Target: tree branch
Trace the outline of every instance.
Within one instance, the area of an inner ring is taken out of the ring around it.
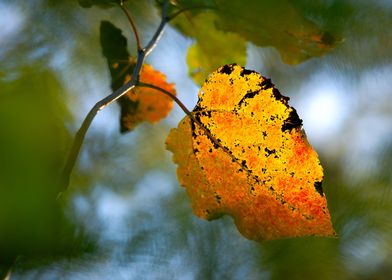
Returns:
[[[161,22],[157,29],[155,33],[144,49],[145,54],[146,56],[154,49],[156,45],[163,33],[164,28],[168,21],[167,12],[169,1],[167,0],[163,3],[162,9]]]
[[[114,92],[98,102],[94,105],[85,118],[81,126],[75,136],[73,143],[63,170],[60,185],[61,188],[59,196],[61,195],[61,192],[66,190],[69,184],[71,172],[75,164],[87,132],[94,118],[98,112],[114,101],[118,99],[135,87],[138,82],[141,69],[147,55],[154,49],[163,32],[164,28],[168,21],[167,14],[168,0],[165,0],[162,9],[162,18],[159,26],[149,42],[144,49],[138,50],[138,54],[136,64],[132,75],[132,79],[127,83]]]

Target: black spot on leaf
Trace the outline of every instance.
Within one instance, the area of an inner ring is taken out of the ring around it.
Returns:
[[[233,66],[236,64],[231,64],[229,65],[225,65],[222,67],[221,68],[219,71],[219,73],[230,75],[232,72],[234,68]]]
[[[280,101],[287,106],[288,106],[288,101],[291,99],[288,97],[284,96],[280,93],[278,89],[274,88],[273,91],[273,96],[274,96],[276,100]]]
[[[315,189],[322,197],[323,195],[322,182],[318,181],[317,180],[314,184]]]
[[[300,127],[302,124],[302,119],[300,119],[295,109],[293,107],[292,110],[289,115],[288,117],[284,122],[281,129],[282,131],[283,132],[287,130],[289,130],[290,132],[291,129]]]
[[[265,150],[266,154],[267,157],[272,154],[275,154],[276,152],[276,150],[274,149],[271,150],[266,147],[264,150]]]
[[[246,75],[250,75],[248,74],[254,73],[254,71],[246,69],[243,69],[240,74],[240,76],[244,77]]]
[[[196,130],[195,124],[193,120],[191,120],[190,123],[191,123],[192,137],[194,138],[198,137],[197,136],[195,132],[195,128]]]
[[[254,91],[252,92],[247,92],[240,101],[239,100],[238,106],[241,106],[246,99],[250,99],[255,97],[259,92],[260,91]]]
[[[200,98],[198,102],[196,105],[193,110],[193,112],[197,111],[201,111],[204,109],[198,104],[202,102],[202,101]]]
[[[263,89],[267,89],[273,87],[274,85],[271,81],[271,79],[265,78],[264,79],[260,84],[260,85]]]

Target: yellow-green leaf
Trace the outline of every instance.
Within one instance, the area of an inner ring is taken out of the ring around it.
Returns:
[[[216,26],[217,15],[211,12],[197,14],[189,20],[183,21],[180,28],[189,30],[190,33],[196,40],[188,51],[187,60],[190,74],[194,81],[200,85],[204,82],[207,75],[221,65],[228,64],[235,62],[245,64],[246,62],[246,41],[237,34],[232,32],[218,30]]]
[[[340,40],[336,28],[332,29],[331,24],[327,24],[321,19],[325,18],[325,22],[331,22],[330,16],[321,4],[312,6],[313,17],[308,16],[309,11],[304,8],[305,4],[286,0],[250,0],[246,1],[228,0],[204,1],[197,6],[192,0],[176,1],[179,9],[183,7],[187,10],[183,15],[178,17],[173,24],[185,34],[194,37],[200,46],[208,44],[210,49],[214,48],[214,54],[205,52],[209,59],[215,59],[214,56],[222,57],[229,52],[239,52],[230,40],[217,41],[209,40],[215,36],[220,36],[218,31],[235,33],[245,40],[253,43],[258,46],[272,46],[278,50],[284,62],[291,64],[296,64],[313,57],[321,56],[334,48]],[[213,14],[208,16],[214,18],[214,25],[210,28],[205,28],[209,26],[198,20],[206,13]]]

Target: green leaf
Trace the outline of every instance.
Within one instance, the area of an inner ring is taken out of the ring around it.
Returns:
[[[78,0],[78,3],[84,8],[89,8],[95,5],[101,8],[110,8],[116,6],[120,4],[122,0]],[[127,0],[123,0],[122,2],[124,2]]]
[[[316,24],[308,19],[295,8],[291,1],[285,0],[266,0],[262,1],[254,0],[248,0],[245,6],[243,2],[233,0],[229,1],[217,0],[219,7],[219,16],[220,20],[218,25],[221,29],[233,31],[240,34],[250,41],[259,46],[273,46],[278,49],[282,57],[283,61],[289,64],[296,64],[313,57],[322,55],[333,48],[337,40],[332,34],[319,28]]]
[[[125,36],[123,36],[122,31],[111,23],[107,21],[102,21],[100,28],[100,40],[103,54],[107,60],[108,65],[111,75],[111,89],[114,91],[121,87],[132,73],[135,65],[135,59],[130,56],[127,47],[127,40]],[[128,125],[122,120],[127,119],[127,115],[133,115],[136,113],[139,106],[139,102],[131,100],[125,95],[117,100],[117,101],[121,108],[120,119],[120,129],[121,133],[129,131]]]
[[[102,21],[100,27],[100,41],[103,55],[107,60],[112,79],[111,86],[113,90],[120,88],[124,83],[126,76],[132,73],[134,66],[134,59],[130,55],[128,51],[127,44],[127,40],[122,34],[122,30],[118,28],[108,21]]]
[[[201,13],[193,17],[191,21],[183,21],[180,28],[188,30],[189,34],[197,40],[195,42],[188,51],[187,60],[189,68],[190,74],[195,82],[199,84],[203,83],[208,75],[222,65],[229,64],[235,62],[244,65],[246,62],[246,41],[235,33],[222,31],[217,29],[215,23],[217,18],[216,14],[209,12]]]
[[[168,8],[168,14],[169,16],[174,14],[179,11],[183,11],[185,10],[189,13],[191,13],[195,15],[201,12],[216,8],[216,3],[212,0],[173,0],[175,1],[170,1],[170,4]],[[162,2],[162,0],[158,2],[162,7],[163,0]]]
[[[173,23],[185,34],[195,37],[198,43],[203,39],[198,37],[198,29],[201,29],[210,38],[214,37],[218,29],[222,32],[229,32],[236,33],[247,41],[251,42],[259,46],[273,46],[279,51],[284,62],[291,64],[296,64],[310,58],[322,55],[334,48],[336,43],[341,39],[331,31],[326,30],[324,26],[311,20],[307,17],[308,11],[298,8],[300,5],[295,6],[290,0],[249,0],[245,2],[232,0],[217,0],[210,4],[211,9],[209,13],[215,14],[214,21],[216,25],[209,29],[202,27],[203,23],[196,19],[200,14],[198,8],[190,9],[195,2],[183,0],[178,3],[178,8],[189,9]],[[231,41],[225,41],[218,46],[214,46],[217,51],[212,55],[222,56],[221,51],[229,51]],[[186,26],[185,21],[193,23]],[[210,44],[216,43],[211,40]],[[207,2],[203,5],[208,6]]]
[[[56,197],[60,189],[59,180],[67,151],[71,141],[70,136],[64,125],[65,121],[69,117],[62,98],[64,91],[61,85],[52,72],[42,70],[35,68],[20,69],[18,79],[10,81],[0,81],[0,126],[2,130],[0,140],[0,245],[0,262],[11,259],[18,255],[33,256],[68,254],[75,230],[69,223],[64,215],[61,203]]]

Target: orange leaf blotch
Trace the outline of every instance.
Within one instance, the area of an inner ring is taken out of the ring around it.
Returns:
[[[209,220],[217,218],[225,214],[232,216],[240,232],[249,239],[262,240],[313,235],[326,236],[335,236],[327,206],[327,202],[321,187],[323,171],[316,153],[309,144],[301,128],[302,122],[294,109],[288,105],[288,98],[282,96],[269,80],[255,72],[247,70],[237,65],[226,65],[211,74],[200,91],[198,103],[193,113],[195,117],[214,137],[224,148],[218,146],[205,132],[201,127],[187,116],[180,123],[177,129],[172,129],[167,140],[167,148],[172,151],[174,160],[178,165],[177,174],[181,184],[185,188],[191,200],[194,213],[198,216]]]
[[[121,98],[120,102],[122,110],[121,115],[121,131],[124,132],[133,130],[140,122],[147,121],[153,123],[157,122],[168,115],[173,106],[173,100],[169,97],[155,89],[144,87],[136,87],[129,92],[123,97]],[[145,64],[142,67],[140,75],[140,81],[144,83],[151,84],[159,87],[168,91],[176,96],[176,92],[174,88],[174,84],[167,84],[165,75],[158,71],[154,70],[152,66]],[[128,82],[131,78],[129,74],[125,79],[124,83]]]

